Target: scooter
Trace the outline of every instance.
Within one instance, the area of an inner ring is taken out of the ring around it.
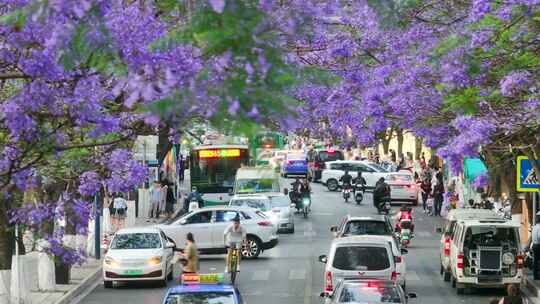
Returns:
[[[348,201],[351,195],[351,192],[352,190],[350,185],[346,186],[343,186],[342,193],[342,195],[346,203],[348,203]]]
[[[307,219],[310,209],[311,200],[310,197],[306,196],[305,196],[303,197],[302,198],[302,209],[303,217]]]
[[[360,185],[355,185],[355,192],[354,197],[357,204],[360,205],[362,203],[363,199],[363,187]]]
[[[390,202],[390,198],[386,198],[386,196],[384,199],[383,197],[379,203],[378,208],[377,207],[378,214],[383,214],[383,213],[387,215],[389,214],[391,207]]]
[[[405,248],[407,248],[410,243],[412,236],[411,230],[412,222],[410,219],[401,219],[400,223],[399,224],[400,227],[399,238],[401,245]]]

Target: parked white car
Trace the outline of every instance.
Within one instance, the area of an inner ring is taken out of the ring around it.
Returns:
[[[398,249],[395,241],[392,236],[382,236],[365,235],[361,236],[352,236],[333,239],[328,255],[323,255],[319,256],[319,261],[325,264],[324,284],[326,293],[332,293],[338,281],[347,278],[392,280],[405,287],[406,284],[405,279],[406,272],[405,262],[402,255],[408,252],[406,249]]]
[[[164,233],[160,229],[153,227],[143,227],[139,228],[125,228],[120,230],[114,235],[103,261],[103,279],[105,288],[113,288],[113,282],[126,281],[159,281],[166,286],[166,282],[173,279],[173,251],[175,244],[169,241]]]
[[[198,209],[183,216],[177,220],[169,224],[157,225],[169,237],[175,242],[178,248],[184,248],[186,241],[186,234],[189,232],[193,233],[198,248],[201,253],[208,254],[222,254],[226,253],[224,241],[224,232],[231,223],[232,219],[238,215],[241,220],[241,224],[247,231],[247,246],[244,246],[241,251],[243,257],[250,259],[258,257],[262,251],[271,249],[278,244],[277,228],[267,216],[262,212],[253,208],[241,207],[216,206]]]
[[[361,170],[363,178],[366,180],[366,189],[373,189],[377,181],[383,176],[388,181],[388,177],[391,173],[374,163],[365,161],[333,161],[325,163],[325,168],[321,174],[321,182],[326,185],[329,191],[337,191],[340,186],[339,179],[345,174],[346,169],[353,178],[357,177],[358,171]]]
[[[293,213],[291,209],[291,203],[289,197],[281,193],[274,193],[267,195],[236,195],[232,197],[228,205],[232,207],[240,206],[254,208],[264,213],[272,222],[277,228],[279,233],[281,231],[286,231],[290,233],[294,233],[294,220]]]

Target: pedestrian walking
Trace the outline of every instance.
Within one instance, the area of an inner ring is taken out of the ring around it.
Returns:
[[[186,236],[186,246],[183,251],[182,256],[182,260],[183,267],[182,269],[183,273],[197,273],[199,264],[198,262],[199,258],[198,250],[192,233],[188,232]]]
[[[148,217],[147,222],[148,222],[153,218],[158,218],[158,213],[159,205],[161,201],[161,186],[159,182],[160,181],[155,181],[151,190],[150,191],[150,205],[148,211]]]
[[[113,224],[114,230],[115,232],[122,228],[124,226],[126,214],[127,214],[127,203],[125,199],[123,198],[123,194],[121,193],[117,193],[113,201],[114,214],[113,215]]]
[[[532,230],[531,237],[533,256],[533,276],[534,280],[540,280],[540,216],[537,212],[536,217],[536,223],[533,228]]]
[[[166,202],[165,207],[165,212],[167,217],[171,216],[174,210],[174,205],[176,201],[174,193],[173,184],[166,180],[165,182],[167,185],[166,195],[165,198]]]
[[[433,186],[434,209],[435,216],[441,216],[442,202],[443,204],[444,198],[444,186],[442,172],[438,171],[435,175],[435,182]]]
[[[158,219],[161,214],[166,214],[166,208],[167,192],[169,187],[168,186],[167,180],[164,180],[160,182],[161,188],[161,194],[159,203],[158,214]]]
[[[111,217],[111,210],[113,206],[112,202],[108,194],[105,194],[104,200],[103,211],[103,231],[104,235],[108,235],[112,232]]]
[[[427,202],[431,192],[431,183],[428,177],[423,174],[424,175],[420,186],[422,202],[423,210],[425,214],[427,210]]]

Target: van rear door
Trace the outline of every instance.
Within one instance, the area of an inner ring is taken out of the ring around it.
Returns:
[[[342,279],[384,279],[388,280],[392,278],[392,273],[395,268],[394,258],[389,244],[345,244],[337,246],[333,255],[332,263],[331,267],[334,281]]]

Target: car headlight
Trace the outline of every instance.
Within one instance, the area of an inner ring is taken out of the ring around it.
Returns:
[[[106,265],[115,267],[118,266],[118,262],[116,261],[112,258],[108,256],[106,258],[105,256],[104,262]]]
[[[162,257],[158,256],[154,256],[156,257],[153,257],[147,260],[147,264],[152,266],[153,265],[157,265],[161,263],[162,259]]]
[[[503,264],[508,265],[509,265],[513,264],[515,260],[515,256],[511,253],[509,252],[502,254],[502,260]]]

